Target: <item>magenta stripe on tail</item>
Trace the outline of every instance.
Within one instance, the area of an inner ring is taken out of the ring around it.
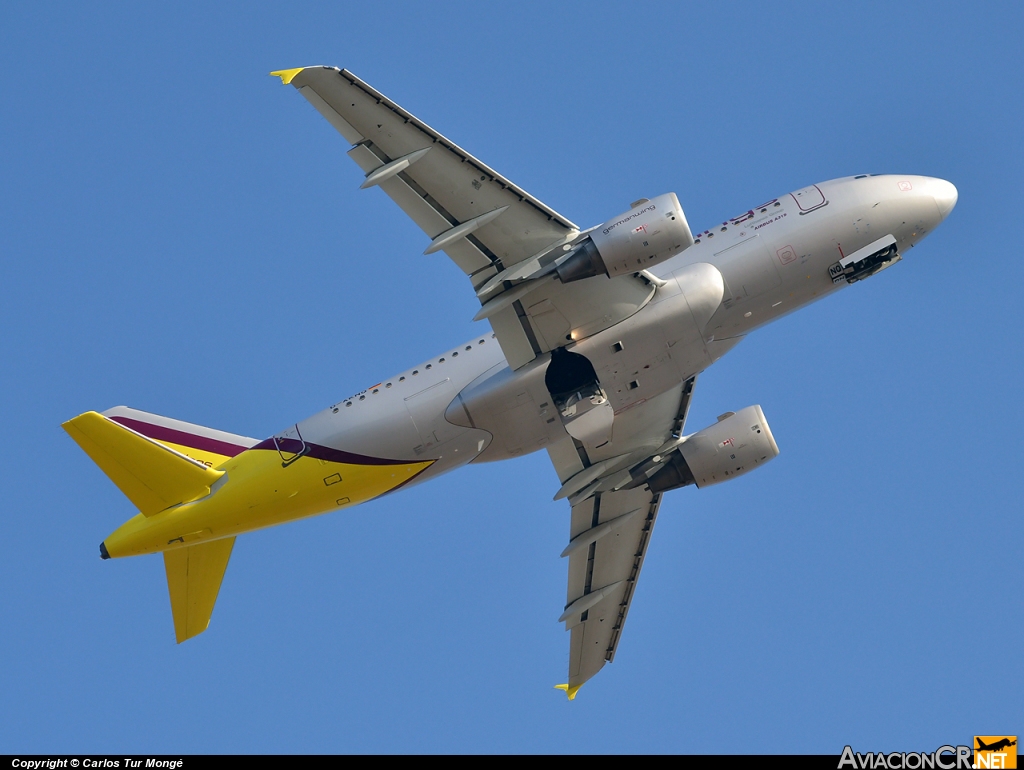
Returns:
[[[109,418],[141,434],[157,441],[165,441],[199,450],[226,456],[233,457],[245,451],[248,447],[238,445],[198,435],[121,416],[114,416]]]

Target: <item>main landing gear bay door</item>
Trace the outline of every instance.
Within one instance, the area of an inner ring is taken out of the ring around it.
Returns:
[[[613,408],[590,360],[584,356],[562,348],[554,349],[545,374],[545,385],[557,409],[563,425],[570,436],[584,445],[598,447],[611,440],[614,417]]]

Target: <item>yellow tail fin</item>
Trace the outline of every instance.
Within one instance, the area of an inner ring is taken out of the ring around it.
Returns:
[[[198,499],[209,494],[211,485],[225,472],[212,469],[111,420],[96,412],[87,412],[63,424],[63,428],[145,516],[151,516],[173,505]]]
[[[163,552],[177,643],[182,642],[205,631],[209,625],[210,619],[236,538],[232,537]]]

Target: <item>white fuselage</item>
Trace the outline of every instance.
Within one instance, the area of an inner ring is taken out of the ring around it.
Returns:
[[[682,384],[720,358],[750,331],[847,285],[829,272],[838,261],[891,234],[903,255],[942,221],[956,203],[956,189],[944,180],[917,176],[878,175],[843,178],[815,185],[770,201],[696,235],[694,245],[650,270],[663,283],[635,314],[608,329],[571,343],[567,348],[590,359],[615,411],[612,440],[589,450],[591,462],[616,455],[616,446],[662,443],[665,425],[675,418]],[[546,448],[567,435],[543,381],[549,353],[512,372],[493,333],[488,332],[316,414],[293,428],[306,441],[374,457],[435,461],[416,483],[474,461],[498,460]],[[701,295],[693,289],[711,266],[720,273],[724,288],[721,301],[699,311]],[[631,280],[599,276],[586,281]]]

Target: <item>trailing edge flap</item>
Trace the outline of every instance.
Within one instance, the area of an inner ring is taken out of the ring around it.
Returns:
[[[231,537],[167,551],[163,553],[177,644],[201,633],[207,629],[233,547],[236,538]]]
[[[63,428],[141,512],[144,516],[151,516],[173,505],[198,499],[209,494],[211,485],[225,472],[212,469],[107,418],[96,412],[87,412],[63,424]]]

